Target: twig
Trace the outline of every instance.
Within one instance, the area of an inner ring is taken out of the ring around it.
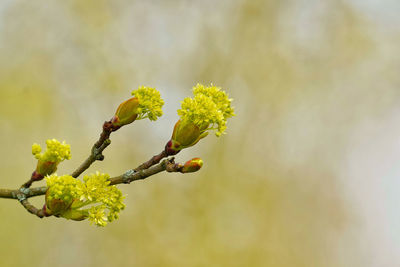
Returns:
[[[152,166],[158,163],[164,158],[168,156],[165,150],[162,151],[162,152],[157,155],[153,156],[151,159],[146,162],[145,162],[133,170],[137,172],[141,170],[147,169]]]
[[[111,140],[109,138],[112,132],[115,131],[120,128],[115,126],[110,122],[112,121],[106,121],[103,125],[103,130],[100,136],[98,141],[94,144],[92,148],[91,153],[87,159],[70,175],[75,178],[76,178],[91,166],[91,164],[95,162],[96,160],[100,161],[104,160],[104,156],[102,153],[106,147],[107,147],[111,144]]]
[[[182,167],[182,165],[181,164],[177,164],[174,162],[174,158],[170,158],[172,159],[167,159],[158,164],[147,169],[142,169],[138,171],[135,170],[139,168],[130,170],[121,175],[116,177],[110,178],[110,185],[122,184],[123,183],[128,184],[132,182],[132,181],[141,180],[163,171],[173,172],[177,172],[181,171]]]
[[[180,172],[182,168],[182,164],[176,164],[173,157],[172,159],[167,159],[156,165],[144,170],[136,171],[132,169],[119,176],[114,177],[110,179],[110,185],[123,184],[123,183],[128,184],[134,181],[144,179],[163,171],[172,172]],[[37,196],[45,195],[48,188],[44,186],[42,187],[28,188],[15,190],[5,189],[0,189],[0,198],[16,199],[23,198],[21,195],[22,193],[26,198],[26,199]],[[23,192],[20,191],[23,190]]]
[[[24,206],[27,211],[35,215],[40,218],[42,218],[47,216],[49,215],[46,215],[44,208],[40,209],[39,209],[34,206],[26,199],[19,202]]]
[[[46,216],[47,215],[45,212],[44,208],[40,209],[37,208],[28,201],[27,195],[28,195],[30,190],[29,188],[21,187],[17,192],[13,192],[12,196],[13,195],[14,197],[15,195],[18,200],[28,212],[37,216],[40,218],[42,218]]]

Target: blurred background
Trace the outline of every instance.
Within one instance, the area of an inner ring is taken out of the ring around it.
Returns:
[[[129,97],[131,91],[141,85],[156,87],[166,102],[163,117],[156,122],[138,121],[112,135],[112,144],[105,152],[106,161],[96,163],[89,169],[118,175],[146,160],[161,150],[170,137],[181,99],[191,95],[191,88],[198,82],[222,86],[233,99],[237,116],[229,121],[227,135],[220,138],[211,135],[192,148],[179,153],[176,160],[183,162],[193,157],[202,157],[206,163],[200,172],[188,175],[162,173],[140,182],[119,186],[126,196],[127,207],[120,219],[104,228],[93,227],[87,222],[73,222],[55,218],[40,220],[26,212],[17,201],[0,199],[0,266],[336,266],[400,266],[400,74],[400,2],[396,0],[289,0],[279,1],[267,0],[175,1],[83,0],[45,1],[0,0],[0,102],[1,188],[16,188],[28,179],[35,166],[30,146],[35,142],[44,145],[46,138],[65,140],[72,146],[72,159],[59,167],[58,174],[69,173],[86,158],[93,143],[97,140],[103,122],[111,118],[118,104]],[[43,196],[31,200],[38,206],[43,204]]]

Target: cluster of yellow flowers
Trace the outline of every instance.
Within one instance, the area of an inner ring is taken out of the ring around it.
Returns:
[[[50,139],[46,141],[47,149],[44,153],[41,153],[42,149],[40,145],[35,143],[32,146],[32,153],[38,161],[36,169],[37,174],[42,178],[47,175],[49,175],[55,172],[59,163],[67,159],[68,161],[71,157],[70,145],[66,144],[65,141],[62,143],[55,139]]]
[[[205,86],[201,84],[198,84],[193,88],[194,98],[185,98],[182,102],[181,109],[178,110],[178,114],[182,122],[187,123],[189,122],[195,124],[202,132],[213,129],[217,130],[216,132],[216,136],[220,136],[225,132],[227,119],[235,115],[231,104],[232,99],[229,99],[227,94],[218,87],[212,85],[210,86]]]
[[[166,150],[169,155],[174,155],[184,148],[186,148],[194,145],[201,139],[208,135],[208,130],[216,130],[216,136],[219,137],[225,132],[226,128],[227,119],[235,115],[232,107],[231,106],[232,99],[229,99],[227,94],[220,88],[212,85],[208,86],[197,84],[193,89],[194,98],[185,98],[181,103],[181,109],[178,110],[178,114],[181,118],[175,125],[171,139],[166,146]]]
[[[164,101],[161,99],[160,92],[155,89],[150,87],[141,86],[136,90],[132,91],[133,97],[121,103],[118,108],[114,116],[111,120],[112,125],[117,129],[125,125],[127,125],[137,120],[148,118],[153,121],[154,121],[163,114],[162,109],[163,104],[164,106]]]
[[[226,125],[226,120],[231,117],[235,115],[233,107],[231,107],[231,103],[233,99],[230,99],[225,91],[224,91],[220,89],[222,88],[211,85],[207,87],[201,84],[197,84],[193,89],[193,92],[195,96],[200,95],[204,95],[212,99],[212,101],[216,104],[218,111],[218,112],[222,113],[224,124],[225,125]],[[224,130],[227,128],[225,126]]]
[[[161,99],[160,92],[153,88],[144,86],[140,86],[137,90],[132,91],[132,95],[133,95],[138,99],[139,105],[136,111],[138,115],[138,119],[143,119],[148,118],[153,121],[157,120],[157,118],[162,116],[163,113],[162,108],[165,102]]]
[[[47,149],[44,153],[41,154],[42,149],[40,145],[35,143],[32,146],[32,153],[35,157],[37,159],[43,161],[57,162],[61,162],[66,159],[68,160],[71,158],[71,154],[70,145],[66,144],[64,140],[61,144],[57,139],[50,139],[46,141]]]
[[[60,217],[73,220],[81,220],[88,219],[98,226],[104,226],[109,222],[111,222],[118,218],[120,211],[124,208],[122,192],[115,186],[110,186],[109,175],[97,172],[94,174],[88,175],[84,177],[83,182],[68,175],[60,176],[54,175],[46,177],[46,180],[48,189],[46,195],[46,213]]]

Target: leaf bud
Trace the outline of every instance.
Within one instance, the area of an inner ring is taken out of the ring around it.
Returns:
[[[114,127],[115,126],[120,127],[131,123],[136,120],[136,119],[138,115],[137,110],[139,106],[139,102],[137,98],[133,97],[121,103],[117,109],[117,110],[114,116],[111,120],[111,121]]]
[[[181,172],[184,173],[189,173],[196,172],[201,169],[201,168],[203,165],[203,160],[200,158],[194,158],[186,162],[182,168]]]
[[[181,150],[185,148],[193,146],[199,142],[199,140],[207,136],[209,132],[206,132],[193,123],[189,121],[183,121],[179,120],[175,125],[171,139],[167,144],[165,149],[168,155],[175,155]]]

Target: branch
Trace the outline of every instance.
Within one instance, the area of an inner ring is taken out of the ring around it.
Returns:
[[[135,170],[139,168],[130,170],[121,175],[116,177],[110,178],[110,185],[123,184],[121,183],[128,184],[132,182],[132,181],[141,180],[149,177],[153,175],[166,170],[168,172],[180,172],[182,168],[182,164],[177,164],[174,162],[174,158],[170,158],[172,159],[167,159],[158,164],[147,169],[142,169],[138,171]]]
[[[120,127],[116,127],[110,122],[112,121],[106,121],[103,125],[103,130],[100,136],[98,141],[94,144],[92,148],[91,153],[87,159],[70,175],[75,178],[76,178],[91,166],[91,164],[95,162],[96,160],[100,161],[104,160],[104,156],[102,153],[106,147],[107,147],[111,144],[111,140],[109,138],[112,132],[117,130]]]
[[[162,152],[157,155],[153,156],[151,159],[146,162],[145,162],[133,170],[137,172],[141,170],[147,169],[154,165],[158,163],[164,158],[168,156],[165,150],[162,151]]]
[[[173,157],[172,159],[167,159],[156,165],[144,170],[135,171],[134,169],[129,170],[122,175],[110,178],[110,185],[123,184],[128,184],[134,181],[138,180],[142,180],[163,171],[172,172],[180,172],[182,168],[182,164],[176,164]],[[37,196],[44,195],[46,194],[47,189],[46,185],[42,187],[28,188],[23,188],[16,190],[4,189],[0,189],[0,198],[19,199],[18,196],[22,199],[21,194],[25,195],[26,199]]]
[[[44,208],[40,209],[39,209],[34,206],[26,199],[20,201],[23,206],[24,206],[26,210],[32,214],[36,215],[37,217],[42,218],[48,216],[45,212]]]
[[[30,203],[27,196],[29,195],[31,189],[24,187],[22,187],[18,190],[13,190],[15,191],[9,190],[5,190],[3,191],[8,191],[7,193],[11,194],[12,197],[18,199],[18,200],[28,212],[37,216],[40,218],[42,218],[46,216],[48,216],[45,212],[45,208],[39,209],[37,208]],[[46,192],[45,190],[44,193]]]

